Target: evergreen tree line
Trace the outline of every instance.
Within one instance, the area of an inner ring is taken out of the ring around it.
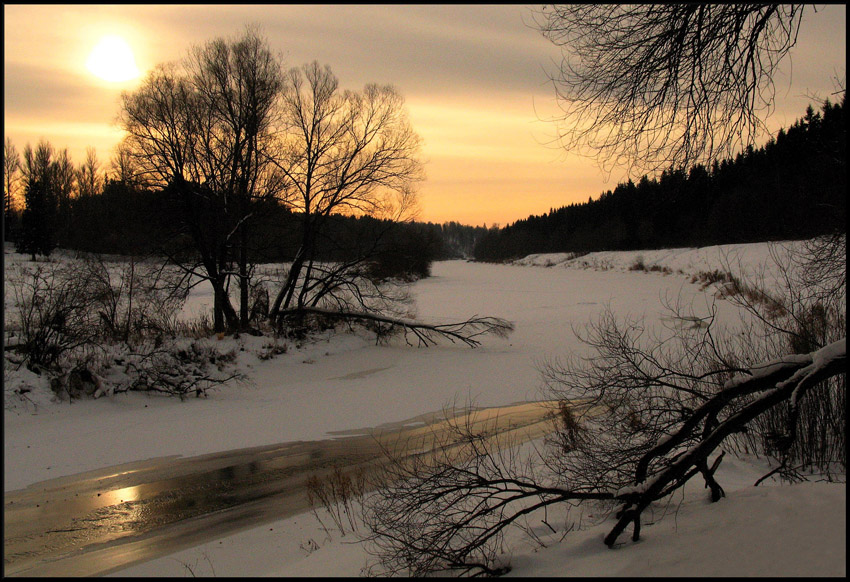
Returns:
[[[836,105],[826,100],[818,113],[810,105],[804,116],[759,149],[750,147],[731,160],[715,163],[710,169],[698,164],[688,171],[671,169],[650,180],[645,174],[636,185],[630,180],[602,194],[598,199],[550,210],[547,215],[531,216],[500,229],[491,229],[474,245],[475,260],[497,262],[519,258],[533,253],[644,249],[801,239],[846,229],[846,160],[845,93]]]

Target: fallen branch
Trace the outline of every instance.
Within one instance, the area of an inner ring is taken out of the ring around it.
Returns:
[[[385,483],[364,504],[364,520],[371,533],[368,537],[370,552],[379,560],[380,574],[498,574],[506,571],[498,552],[505,528],[535,511],[553,504],[609,500],[622,504],[614,527],[604,541],[610,548],[630,523],[634,525],[633,539],[639,539],[641,513],[653,502],[664,498],[701,473],[715,502],[723,496],[723,490],[713,477],[725,453],[710,458],[727,437],[743,429],[749,422],[779,404],[803,397],[814,385],[846,372],[846,341],[841,340],[812,353],[793,355],[748,369],[747,373],[725,382],[718,393],[693,410],[640,457],[623,459],[623,470],[632,474],[630,485],[618,487],[604,472],[585,475],[567,474],[566,486],[544,483],[530,458],[521,461],[508,442],[493,443],[470,425],[455,427],[456,433],[432,454],[402,459],[391,458]],[[571,452],[594,444],[583,439],[586,428],[575,424]],[[794,438],[796,428],[791,417],[786,428],[788,438]]]
[[[764,367],[764,371],[742,380],[732,379],[718,395],[695,412],[694,417],[707,417],[705,430],[702,439],[645,483],[639,484],[649,458],[671,448],[667,443],[650,451],[639,464],[636,486],[630,491],[620,491],[615,497],[625,502],[618,522],[605,539],[606,546],[612,546],[630,521],[634,523],[634,541],[639,538],[639,515],[650,503],[665,496],[671,483],[683,484],[691,474],[692,468],[706,462],[709,456],[729,435],[740,430],[756,417],[782,402],[801,398],[807,391],[820,382],[846,372],[846,337],[810,354],[793,356]],[[746,394],[753,394],[762,393],[757,399],[745,405],[720,423],[715,420],[721,409],[731,405],[734,399]],[[693,429],[693,424],[688,422],[669,440],[683,442]],[[785,437],[789,442],[795,438],[796,420],[792,415]]]
[[[311,314],[344,321],[358,321],[387,326],[387,329],[378,329],[379,338],[399,328],[403,330],[408,345],[413,345],[407,335],[413,335],[417,340],[419,346],[436,346],[439,338],[447,339],[453,343],[461,342],[471,347],[477,347],[480,343],[477,338],[483,335],[490,334],[504,338],[515,329],[513,324],[506,320],[494,317],[481,317],[475,316],[462,322],[442,324],[428,324],[411,320],[391,317],[368,312],[338,311],[313,307],[304,307],[280,311],[281,317]]]

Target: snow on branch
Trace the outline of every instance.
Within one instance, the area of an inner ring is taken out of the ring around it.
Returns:
[[[611,547],[630,521],[634,523],[634,540],[638,540],[640,527],[640,514],[650,503],[669,494],[671,484],[682,484],[697,472],[702,472],[712,492],[712,501],[718,500],[724,494],[712,477],[718,461],[711,470],[707,470],[707,459],[726,437],[744,428],[748,422],[781,402],[791,401],[792,407],[785,435],[780,436],[787,447],[794,441],[796,429],[796,403],[810,389],[818,383],[840,374],[846,374],[846,337],[811,353],[783,359],[786,365],[779,365],[775,362],[753,368],[771,372],[754,374],[744,380],[737,378],[730,381],[717,395],[695,411],[671,437],[648,452],[638,463],[635,481],[638,487],[618,491],[615,497],[624,501],[619,520],[604,542]],[[647,469],[652,459],[668,453],[691,436],[699,424],[704,419],[702,437],[696,444],[682,453],[645,483]],[[732,407],[742,396],[760,394],[757,398],[746,403],[722,421],[717,421],[721,411]]]
[[[364,520],[372,533],[368,538],[370,553],[379,559],[379,573],[420,575],[436,573],[494,575],[508,571],[498,553],[504,529],[530,513],[553,504],[611,500],[620,504],[616,522],[604,541],[611,548],[629,524],[634,524],[633,540],[639,539],[641,513],[653,502],[664,498],[701,473],[715,502],[725,495],[714,476],[725,453],[714,454],[726,438],[743,429],[755,418],[796,395],[801,398],[815,385],[847,371],[845,339],[811,353],[795,355],[758,365],[718,386],[716,392],[658,433],[648,433],[652,438],[647,447],[623,451],[624,442],[604,436],[595,423],[600,415],[613,414],[620,424],[629,425],[635,420],[626,412],[607,409],[597,401],[562,403],[554,417],[565,425],[556,430],[562,439],[551,453],[561,459],[582,454],[588,463],[551,465],[551,459],[540,457],[550,478],[552,468],[560,478],[542,480],[532,457],[520,456],[495,430],[487,435],[461,424],[435,454],[391,459],[386,479],[364,506]],[[578,421],[579,408],[590,402],[587,414]],[[617,463],[622,473],[611,473],[610,463]],[[795,426],[788,424],[789,439],[794,437]],[[645,417],[647,423],[657,422],[658,418]]]

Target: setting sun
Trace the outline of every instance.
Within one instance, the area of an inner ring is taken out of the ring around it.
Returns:
[[[86,63],[88,69],[96,76],[110,82],[123,82],[139,77],[141,73],[138,68],[131,48],[120,36],[110,35],[102,38],[92,51]]]

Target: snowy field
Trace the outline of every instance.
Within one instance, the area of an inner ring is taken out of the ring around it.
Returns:
[[[584,350],[573,334],[608,305],[617,315],[644,316],[649,323],[664,323],[664,299],[676,299],[703,313],[716,301],[721,318],[733,322],[737,315],[729,303],[715,297],[717,289],[690,282],[693,275],[730,265],[757,274],[769,262],[768,244],[596,254],[574,258],[562,255],[535,255],[506,266],[452,261],[433,264],[433,276],[413,286],[418,318],[430,322],[452,321],[482,314],[512,320],[517,328],[507,339],[486,337],[477,349],[446,343],[430,348],[407,347],[401,339],[379,347],[368,334],[327,334],[298,345],[287,341],[287,352],[265,361],[258,358],[271,339],[248,337],[223,339],[234,347],[249,381],[216,389],[205,398],[181,400],[133,392],[93,400],[55,401],[45,381],[23,369],[4,369],[4,491],[21,489],[39,481],[134,461],[175,455],[188,456],[289,441],[333,438],[335,432],[377,427],[456,405],[495,406],[542,399],[539,365],[548,358]],[[645,527],[641,540],[609,551],[600,541],[611,526],[584,514],[581,531],[540,537],[547,547],[542,549],[516,530],[508,537],[512,575],[623,575],[845,575],[845,485],[825,483],[751,487],[766,470],[762,460],[727,456],[717,474],[729,497],[711,506],[700,484],[692,484],[656,513],[656,523]],[[122,570],[116,575],[357,576],[370,559],[353,535],[326,534],[312,514],[305,513]],[[199,314],[210,304],[210,295],[194,292],[185,310]],[[6,275],[28,260],[6,248]],[[637,262],[660,268],[655,273],[631,270]],[[23,385],[29,388],[25,401],[13,392]],[[7,279],[6,318],[12,308]]]

